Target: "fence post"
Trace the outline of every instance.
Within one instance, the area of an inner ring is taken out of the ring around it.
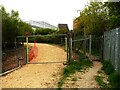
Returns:
[[[91,52],[91,48],[92,40],[92,36],[90,34],[89,39],[89,56],[90,54],[89,58],[91,61],[91,54],[92,56]]]
[[[118,68],[119,64],[118,63],[119,58],[117,57],[119,57],[118,48],[119,48],[118,44],[119,40],[119,35],[118,37],[119,31],[118,33],[119,28],[116,28],[116,32],[115,43],[115,70],[118,71],[119,71]]]
[[[73,61],[72,60],[72,38],[69,38],[69,62]]]
[[[69,39],[67,35],[67,41],[66,39],[67,43],[67,63],[69,63],[69,41],[68,43]]]
[[[15,50],[17,47],[17,42],[15,37]]]
[[[67,51],[67,37],[65,37],[65,51]]]
[[[26,52],[26,65],[28,62],[28,36],[26,36],[26,41],[27,45]]]
[[[103,53],[104,41],[104,34],[101,38],[101,55],[100,59],[104,60],[103,59]]]
[[[86,59],[86,35],[84,38],[84,55]]]

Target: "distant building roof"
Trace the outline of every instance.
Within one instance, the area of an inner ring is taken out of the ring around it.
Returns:
[[[69,30],[69,29],[67,24],[58,24],[58,30],[63,30],[64,29]]]
[[[57,27],[50,24],[46,22],[42,21],[37,21],[29,20],[31,21],[26,21],[26,23],[27,23],[33,27],[36,28],[46,28],[53,29],[57,29]]]

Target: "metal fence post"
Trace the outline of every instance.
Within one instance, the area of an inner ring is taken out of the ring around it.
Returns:
[[[104,41],[104,34],[101,38],[101,54],[100,59],[104,60],[103,59],[103,53]]]
[[[27,45],[26,52],[26,65],[28,62],[28,36],[26,36],[26,41]]]
[[[69,41],[68,43],[69,39],[67,35],[67,63],[69,63]]]
[[[69,62],[73,61],[72,60],[72,38],[69,38]]]
[[[65,37],[65,51],[67,51],[67,37]]]
[[[92,56],[91,52],[91,48],[92,40],[92,36],[90,34],[89,39],[89,56],[90,54],[89,58],[91,61],[91,54]]]
[[[83,47],[84,49],[84,55],[86,59],[86,35],[84,38],[84,43],[83,41],[84,45]]]
[[[17,42],[15,37],[15,50],[17,47]]]

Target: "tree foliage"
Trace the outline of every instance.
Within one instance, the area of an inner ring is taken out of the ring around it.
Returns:
[[[104,6],[108,8],[108,27],[109,31],[111,29],[117,28],[115,27],[120,27],[120,1],[118,2],[106,2]]]
[[[88,35],[91,34],[99,35],[103,34],[103,32],[105,29],[106,18],[107,12],[106,14],[106,9],[103,5],[103,4],[99,2],[100,3],[95,3],[93,2],[91,3],[87,6],[86,7],[83,11],[80,12],[80,16],[78,18],[78,30],[81,30],[78,32],[82,32],[80,33]],[[82,33],[83,32],[85,33]]]
[[[27,24],[24,22],[19,18],[19,14],[18,11],[16,11],[12,10],[11,13],[7,13],[4,7],[2,5],[1,7],[0,5],[1,9],[0,11],[2,12],[2,42],[3,48],[8,48],[6,47],[11,48],[14,46],[14,42],[17,35],[24,35],[25,33],[26,32],[30,32],[28,33],[32,34],[32,27]]]
[[[55,30],[47,28],[38,28],[35,30],[35,34],[38,35],[38,34],[43,35],[51,34],[55,32]]]
[[[98,35],[103,35],[103,33],[104,31],[112,29],[120,26],[120,2],[108,2],[104,3],[100,2],[92,2],[86,6],[80,13],[80,16],[75,19],[78,21],[77,31],[76,29],[78,35],[88,35],[90,34],[100,36]]]

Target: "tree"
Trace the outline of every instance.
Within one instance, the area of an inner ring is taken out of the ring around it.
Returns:
[[[106,24],[105,24],[107,21],[107,16],[106,18],[107,14],[107,11],[106,13],[107,9],[103,6],[103,3],[99,2],[100,3],[96,2],[92,2],[87,6],[85,7],[83,11],[80,12],[80,16],[78,18],[78,31],[79,29],[82,34],[83,34],[83,33],[87,35],[91,34],[96,35],[102,35],[103,33],[106,29]]]
[[[31,35],[33,34],[33,30],[31,26],[30,25],[26,23],[21,20],[20,21],[18,27],[18,31],[17,35],[25,35],[27,32],[30,36]]]
[[[105,5],[104,6],[108,8],[108,25],[107,26],[108,30],[120,27],[120,2],[105,2]]]
[[[0,6],[1,7],[2,17],[2,44],[4,49],[8,47],[9,48],[13,48],[14,46],[14,42],[17,35],[24,35],[25,32],[29,32],[31,35],[33,31],[32,32],[32,27],[21,20],[20,20],[18,11],[16,11],[12,10],[11,13],[7,13],[4,7],[2,6]]]

